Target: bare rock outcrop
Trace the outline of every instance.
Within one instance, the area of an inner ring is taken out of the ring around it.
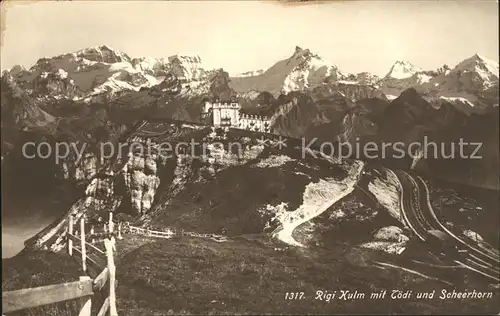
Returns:
[[[156,156],[149,156],[133,155],[131,154],[128,161],[122,170],[122,174],[125,184],[129,191],[132,207],[136,213],[136,214],[141,215],[149,211],[154,200],[155,195],[161,179],[156,175],[157,171],[157,167]]]
[[[379,229],[374,235],[374,241],[362,244],[361,247],[371,249],[383,251],[390,254],[394,254],[398,255],[404,252],[407,243],[409,238],[403,234],[401,228],[394,226],[390,226]]]
[[[396,226],[387,226],[389,227],[384,227],[378,230],[374,235],[375,240],[386,241],[401,242],[405,242],[409,240],[409,238],[403,234],[403,233],[402,229]]]

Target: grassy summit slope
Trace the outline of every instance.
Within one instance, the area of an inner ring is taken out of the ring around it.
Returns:
[[[444,284],[417,277],[399,270],[383,270],[362,264],[377,255],[373,252],[349,251],[340,244],[331,251],[316,249],[289,248],[264,236],[253,236],[235,238],[221,243],[209,240],[184,237],[147,243],[125,255],[118,271],[119,284],[118,293],[118,303],[120,315],[224,314],[305,314],[362,313],[384,314],[391,313],[425,314],[448,313],[491,313],[496,310],[495,299],[485,300],[444,300],[437,299]],[[389,295],[393,289],[412,289],[414,298],[404,300],[370,299],[370,293],[387,289]],[[363,300],[340,300],[341,289],[367,293]],[[316,291],[337,291],[336,297],[328,302],[324,300],[316,300]],[[431,291],[436,289],[435,299],[415,299],[415,293],[419,291]],[[303,300],[285,300],[285,292],[304,292]]]

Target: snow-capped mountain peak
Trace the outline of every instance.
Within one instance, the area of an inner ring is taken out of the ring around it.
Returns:
[[[309,49],[302,49],[301,47],[297,46],[296,46],[295,50],[291,58],[294,59],[304,58],[304,59],[312,57],[313,55]]]
[[[441,73],[433,78],[427,83],[420,86],[420,90],[438,100],[443,100],[452,104],[461,111],[469,115],[473,113],[482,114],[488,111],[492,105],[498,102],[498,91],[499,67],[497,62],[488,59],[478,54],[474,55],[460,62],[452,69]]]
[[[483,83],[484,89],[487,89],[497,83],[499,78],[499,64],[494,61],[484,57],[476,53],[471,57],[466,59],[458,64],[452,71],[453,74],[459,74],[461,75],[469,73],[473,73],[477,75]]]
[[[289,60],[289,62],[296,61],[296,65],[286,77],[282,88],[282,92],[288,93],[288,92],[306,89],[316,86],[330,79],[337,80],[341,79],[345,77],[339,70],[337,66],[331,62],[324,59],[318,55],[313,53],[308,49],[303,49],[297,46],[293,55]]]
[[[458,64],[455,68],[460,69],[465,69],[475,67],[480,67],[498,76],[499,69],[499,65],[498,62],[496,62],[476,53],[471,57],[467,59]]]
[[[405,61],[396,61],[392,66],[389,72],[385,77],[386,78],[403,79],[408,78],[412,76],[417,73],[423,71],[419,67],[415,66],[409,62]]]
[[[76,52],[75,55],[78,57],[84,58],[91,61],[100,62],[110,63],[121,62],[129,62],[131,61],[130,57],[126,54],[110,47],[106,45],[100,45],[102,46],[97,46],[83,49]]]
[[[314,87],[323,83],[328,80],[337,80],[345,77],[338,69],[336,65],[311,52],[309,49],[303,49],[297,45],[291,57],[281,60],[277,62],[265,71],[252,74],[236,75],[231,81],[231,86],[235,91],[245,93],[249,91],[266,91],[276,95],[293,91],[299,91]]]

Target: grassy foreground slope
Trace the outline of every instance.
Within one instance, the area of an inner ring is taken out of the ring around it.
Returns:
[[[207,239],[180,237],[168,240],[145,241],[135,242],[139,246],[121,258],[118,270],[118,304],[121,315],[224,314],[307,314],[360,313],[383,314],[435,314],[439,313],[454,314],[459,313],[490,314],[498,310],[498,293],[490,300],[441,300],[436,297],[446,285],[397,270],[385,270],[372,267],[367,264],[376,254],[370,251],[348,248],[341,244],[329,251],[318,249],[292,248],[262,235],[253,235],[244,237],[237,237],[221,243]],[[413,299],[392,300],[388,295],[385,299],[370,299],[370,293],[387,290],[389,295],[393,289],[413,290]],[[366,293],[365,299],[344,300],[339,299],[341,289]],[[337,292],[336,298],[329,301],[316,299],[316,292],[321,291]],[[435,290],[437,295],[432,299],[415,299],[415,292]],[[285,300],[285,292],[304,292],[303,300]]]

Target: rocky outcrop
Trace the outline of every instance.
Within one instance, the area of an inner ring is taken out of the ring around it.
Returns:
[[[94,178],[91,182],[87,187],[84,193],[88,196],[102,200],[106,200],[108,198],[112,197],[114,193],[114,183],[113,179],[114,173],[112,170],[105,172],[104,177]]]
[[[75,170],[74,179],[77,180],[88,180],[92,178],[96,175],[98,168],[98,166],[97,168],[98,163],[97,159],[94,154],[90,153],[86,153],[88,154],[85,154],[80,163],[76,166]]]
[[[464,230],[463,233],[464,235],[472,240],[476,241],[477,242],[484,242],[484,239],[477,233],[471,230]]]
[[[130,199],[133,209],[137,215],[141,215],[149,211],[152,205],[158,187],[160,183],[160,179],[157,175],[157,167],[156,156],[143,156],[130,154],[129,158],[121,172],[124,182],[130,193]]]
[[[236,96],[236,92],[231,88],[229,84],[230,80],[229,78],[229,74],[222,69],[217,70],[211,78],[211,82],[210,89],[211,97],[217,99],[226,101]]]
[[[76,99],[80,98],[83,94],[74,83],[74,80],[68,78],[68,73],[62,69],[60,69],[56,72],[43,72],[39,75],[33,80],[33,89],[39,97],[49,97],[60,98],[64,97],[70,99]]]
[[[372,241],[374,242],[370,242],[359,245],[359,247],[369,249],[377,250],[385,252],[392,255],[399,255],[403,253],[406,249],[406,243],[398,243],[382,241]]]
[[[409,238],[403,234],[401,228],[394,226],[390,226],[379,229],[374,235],[374,241],[362,244],[360,247],[365,248],[383,251],[389,254],[398,255],[402,254],[405,249],[406,249],[406,245],[409,240]]]
[[[384,227],[378,230],[373,236],[375,240],[386,241],[401,242],[405,242],[409,240],[409,238],[403,234],[403,233],[402,229],[396,226],[387,226],[389,227]]]

